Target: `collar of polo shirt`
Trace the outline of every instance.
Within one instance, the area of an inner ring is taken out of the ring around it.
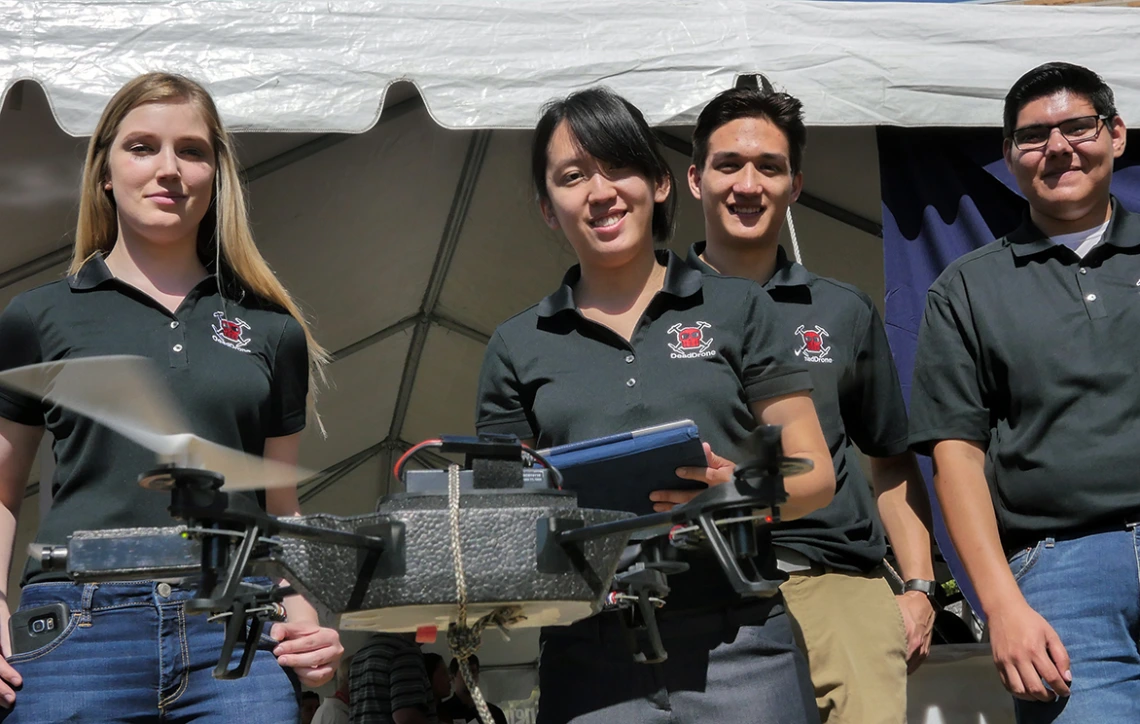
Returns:
[[[104,252],[98,252],[81,267],[79,271],[67,278],[68,286],[75,291],[85,291],[94,289],[105,283],[116,280],[106,263]],[[232,273],[226,272],[224,283],[226,298],[241,301],[245,296],[245,289]],[[214,271],[215,266],[212,260],[205,264],[207,275],[200,283],[207,282],[217,283],[217,277]],[[223,267],[224,272],[229,267]]]
[[[666,249],[655,250],[657,261],[666,266],[666,274],[661,292],[680,298],[687,298],[699,292],[702,286],[701,272],[688,265],[672,252]],[[537,309],[538,317],[552,317],[562,312],[576,310],[573,295],[573,286],[581,279],[581,265],[574,265],[565,273],[560,287],[553,293],[542,300]]]
[[[767,290],[778,287],[806,287],[810,285],[812,277],[805,267],[789,259],[782,246],[777,246],[775,271],[770,279],[761,286]],[[707,242],[699,241],[691,245],[687,258],[687,263],[704,273],[719,274],[716,270],[706,263],[701,257],[705,250]]]
[[[1140,219],[1127,211],[1113,195],[1111,199],[1111,219],[1100,245],[1110,245],[1120,248],[1140,247]],[[1025,257],[1056,248],[1055,244],[1039,229],[1031,222],[1027,212],[1021,225],[1006,237],[1015,256]]]
[[[78,272],[68,277],[68,283],[71,288],[78,291],[93,289],[101,284],[114,279],[113,275],[106,264],[103,253],[99,252],[85,262]]]

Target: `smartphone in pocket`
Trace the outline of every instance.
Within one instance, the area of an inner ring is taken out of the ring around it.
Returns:
[[[13,654],[20,654],[35,650],[47,645],[60,636],[68,625],[70,613],[67,603],[58,602],[18,611],[10,616],[9,622],[10,638]]]

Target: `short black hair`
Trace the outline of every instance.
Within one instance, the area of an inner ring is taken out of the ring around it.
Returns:
[[[742,118],[764,118],[777,127],[786,137],[789,145],[789,162],[793,176],[801,170],[803,157],[807,142],[807,131],[804,123],[802,103],[795,97],[787,93],[748,87],[737,87],[720,93],[710,101],[700,113],[692,137],[692,163],[701,171],[707,160],[710,136],[721,126]]]
[[[607,164],[634,169],[657,184],[669,180],[670,190],[667,200],[654,205],[652,220],[653,239],[659,242],[667,241],[672,234],[676,203],[676,183],[671,169],[653,132],[639,109],[631,103],[607,88],[599,86],[576,92],[564,98],[551,101],[544,106],[533,136],[531,162],[532,180],[540,200],[549,200],[546,178],[549,143],[560,123],[566,122],[573,137],[582,150]]]
[[[1117,115],[1113,91],[1098,74],[1084,67],[1064,62],[1051,62],[1036,67],[1023,75],[1014,83],[1005,97],[1003,115],[1003,130],[1005,138],[1012,138],[1020,111],[1030,102],[1065,91],[1085,97],[1089,100],[1098,115],[1102,115],[1111,120]]]
[[[429,652],[423,654],[426,671],[429,677],[433,677],[436,670],[445,663],[441,655]]]
[[[478,658],[476,655],[472,655],[467,659],[472,672],[480,670],[480,663]],[[454,677],[459,671],[459,658],[453,658],[449,665],[450,674]]]

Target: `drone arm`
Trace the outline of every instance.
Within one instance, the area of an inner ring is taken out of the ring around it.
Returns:
[[[835,482],[833,462],[809,393],[798,392],[752,403],[752,410],[759,424],[782,426],[783,454],[789,457],[810,459],[815,466],[811,472],[790,477],[785,481],[788,499],[780,508],[782,520],[789,520],[801,517],[830,503],[835,493]]]

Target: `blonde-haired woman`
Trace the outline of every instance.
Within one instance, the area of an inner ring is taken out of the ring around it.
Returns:
[[[0,316],[0,370],[45,361],[110,354],[137,354],[154,359],[197,433],[222,444],[284,462],[296,461],[312,382],[327,359],[293,300],[266,264],[253,242],[232,144],[209,94],[198,84],[177,74],[149,73],[130,81],[110,100],[91,139],[86,159],[74,253],[68,278],[18,295]],[[343,650],[335,630],[320,627],[314,609],[298,596],[287,601],[288,619],[263,640],[249,677],[236,681],[215,681],[210,674],[219,652],[223,628],[183,611],[192,591],[158,581],[76,585],[29,562],[24,571],[20,611],[41,607],[60,616],[59,633],[13,655],[8,635],[6,598],[0,598],[4,661],[0,663],[0,702],[11,709],[5,722],[112,721],[286,722],[298,720],[295,684],[319,685],[332,677]],[[63,544],[73,530],[171,525],[165,497],[137,487],[137,475],[153,465],[153,455],[79,414],[0,390],[0,586],[13,562],[15,523],[36,449],[45,428],[52,434],[56,468],[51,485],[53,500],[36,540]],[[296,489],[269,490],[261,503],[272,515],[298,514]]]

